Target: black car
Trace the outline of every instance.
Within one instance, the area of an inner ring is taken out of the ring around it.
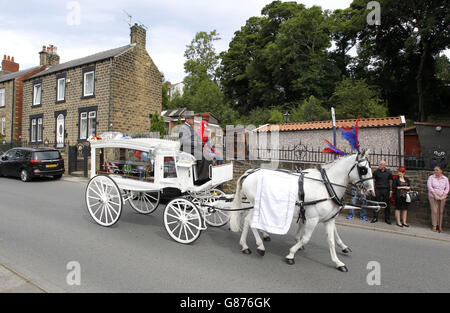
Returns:
[[[58,150],[54,149],[19,148],[14,148],[3,154],[0,158],[0,176],[9,176],[20,177],[22,181],[26,182],[36,177],[51,176],[57,179],[61,178],[65,171],[64,164],[64,160]]]

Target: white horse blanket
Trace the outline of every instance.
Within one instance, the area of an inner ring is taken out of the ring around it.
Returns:
[[[263,230],[269,233],[283,235],[287,233],[291,225],[295,209],[296,200],[298,195],[298,177],[294,175],[290,175],[282,172],[266,170],[261,170],[257,172],[257,189],[254,202],[254,212],[251,227]]]

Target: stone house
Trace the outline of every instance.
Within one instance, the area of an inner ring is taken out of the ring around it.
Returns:
[[[19,64],[14,61],[14,57],[4,55],[2,62],[2,70],[0,74],[0,133],[2,134],[3,140],[8,143],[21,141],[22,125],[23,86],[23,81],[28,78],[44,70],[46,67],[38,66],[19,71]]]
[[[60,64],[55,47],[44,47],[40,54],[40,66],[47,66],[46,70],[24,80],[22,138],[26,143],[50,143],[56,147],[62,149],[69,145],[85,144],[89,138],[110,131],[115,131],[127,134],[148,132],[150,128],[150,115],[156,111],[161,112],[162,92],[162,75],[146,50],[146,29],[136,24],[131,27],[131,44]]]

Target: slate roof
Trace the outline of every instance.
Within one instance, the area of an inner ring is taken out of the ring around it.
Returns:
[[[276,125],[268,125],[264,126],[257,130],[259,132],[271,131],[274,126],[278,127],[280,132],[283,131],[290,131],[313,130],[318,130],[331,129],[333,128],[331,119],[328,121],[317,121],[311,122],[291,123]],[[375,118],[361,119],[359,123],[359,127],[363,128],[368,127],[380,127],[399,126],[403,125],[402,117],[400,116],[398,117]],[[340,120],[336,121],[337,128],[341,128],[346,126],[350,127],[355,125],[356,119],[354,120]]]
[[[36,66],[36,67],[29,68],[27,69],[12,73],[6,74],[0,76],[0,83],[3,82],[10,81],[25,75],[35,70],[40,68],[40,66]]]
[[[135,44],[128,44],[130,45],[123,46],[118,48],[112,49],[81,58],[70,61],[60,64],[51,66],[47,69],[29,78],[31,80],[43,76],[62,71],[72,68],[78,67],[83,65],[93,63],[107,59],[118,55],[122,53],[135,46]]]

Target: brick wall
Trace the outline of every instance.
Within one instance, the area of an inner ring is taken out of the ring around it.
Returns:
[[[161,91],[162,85],[161,74],[145,49],[136,46],[113,59],[113,69],[112,92],[113,106],[112,121],[113,125],[113,129],[127,134],[148,132],[150,129],[150,115],[156,111],[161,113],[162,97]]]
[[[431,227],[431,213],[428,200],[427,179],[433,173],[430,171],[407,171],[406,176],[410,179],[411,183],[412,189],[419,191],[420,200],[411,204],[408,211],[408,223],[426,225]],[[224,184],[224,191],[231,194],[235,192],[236,188],[236,183],[240,176],[244,174],[246,170],[253,168],[249,165],[245,165],[234,161],[234,167],[233,180]],[[315,166],[311,164],[298,164],[290,162],[280,162],[280,168],[295,170],[295,166],[299,166],[303,169],[310,168]],[[450,228],[450,212],[449,203],[447,203],[444,219],[444,228]],[[395,205],[391,205],[391,221],[395,221]],[[384,210],[380,210],[379,220],[384,222]],[[366,214],[370,219],[373,215],[373,212],[369,209]],[[253,165],[258,166],[261,162],[252,161]],[[347,215],[349,211],[345,211],[341,214]]]

